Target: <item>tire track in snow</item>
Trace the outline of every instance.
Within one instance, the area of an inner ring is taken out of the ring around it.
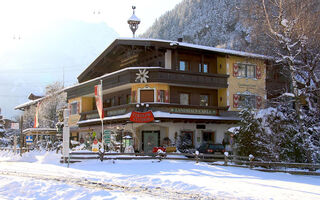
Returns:
[[[214,198],[204,194],[198,193],[193,193],[173,190],[165,189],[167,188],[156,187],[148,186],[150,187],[143,186],[139,186],[131,187],[120,185],[109,183],[99,181],[95,181],[84,178],[67,177],[58,176],[29,173],[23,173],[15,171],[0,171],[0,174],[6,176],[16,176],[21,177],[41,180],[46,181],[53,181],[60,182],[71,185],[75,185],[91,189],[97,189],[109,191],[119,191],[138,194],[141,193],[149,195],[153,197],[156,196],[160,198],[169,199],[185,200],[189,199],[213,200]]]

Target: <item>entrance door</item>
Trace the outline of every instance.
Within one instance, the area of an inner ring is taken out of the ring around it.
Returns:
[[[142,149],[143,149],[145,153],[152,153],[152,149],[155,147],[160,146],[160,131],[142,131],[142,142],[143,140]]]
[[[214,132],[203,132],[203,143],[207,143],[214,144]]]

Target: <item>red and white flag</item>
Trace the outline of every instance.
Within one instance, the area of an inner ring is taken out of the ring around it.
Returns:
[[[99,85],[95,85],[95,96],[97,109],[101,120],[104,118],[103,104],[103,100],[102,96],[103,98],[102,90],[102,86],[101,84]]]
[[[36,109],[35,117],[34,122],[34,128],[38,128],[39,126],[39,116],[40,102],[38,102]]]

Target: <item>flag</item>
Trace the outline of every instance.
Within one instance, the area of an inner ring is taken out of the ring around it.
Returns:
[[[35,117],[34,122],[34,128],[38,128],[39,126],[39,116],[40,102],[38,102],[36,109]]]
[[[103,97],[102,90],[102,85],[95,85],[95,92],[96,106],[101,120],[103,120],[104,116],[103,106],[103,102],[102,95]]]

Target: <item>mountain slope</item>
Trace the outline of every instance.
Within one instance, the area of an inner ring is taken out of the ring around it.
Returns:
[[[256,48],[256,44],[252,42],[251,31],[251,27],[246,25],[243,19],[246,13],[241,8],[246,0],[237,1],[231,0],[185,0],[179,4],[172,10],[166,13],[157,20],[141,37],[152,38],[157,38],[175,40],[178,38],[182,37],[184,41],[197,44],[219,47],[244,51],[255,52],[261,53],[264,50],[260,48]]]

